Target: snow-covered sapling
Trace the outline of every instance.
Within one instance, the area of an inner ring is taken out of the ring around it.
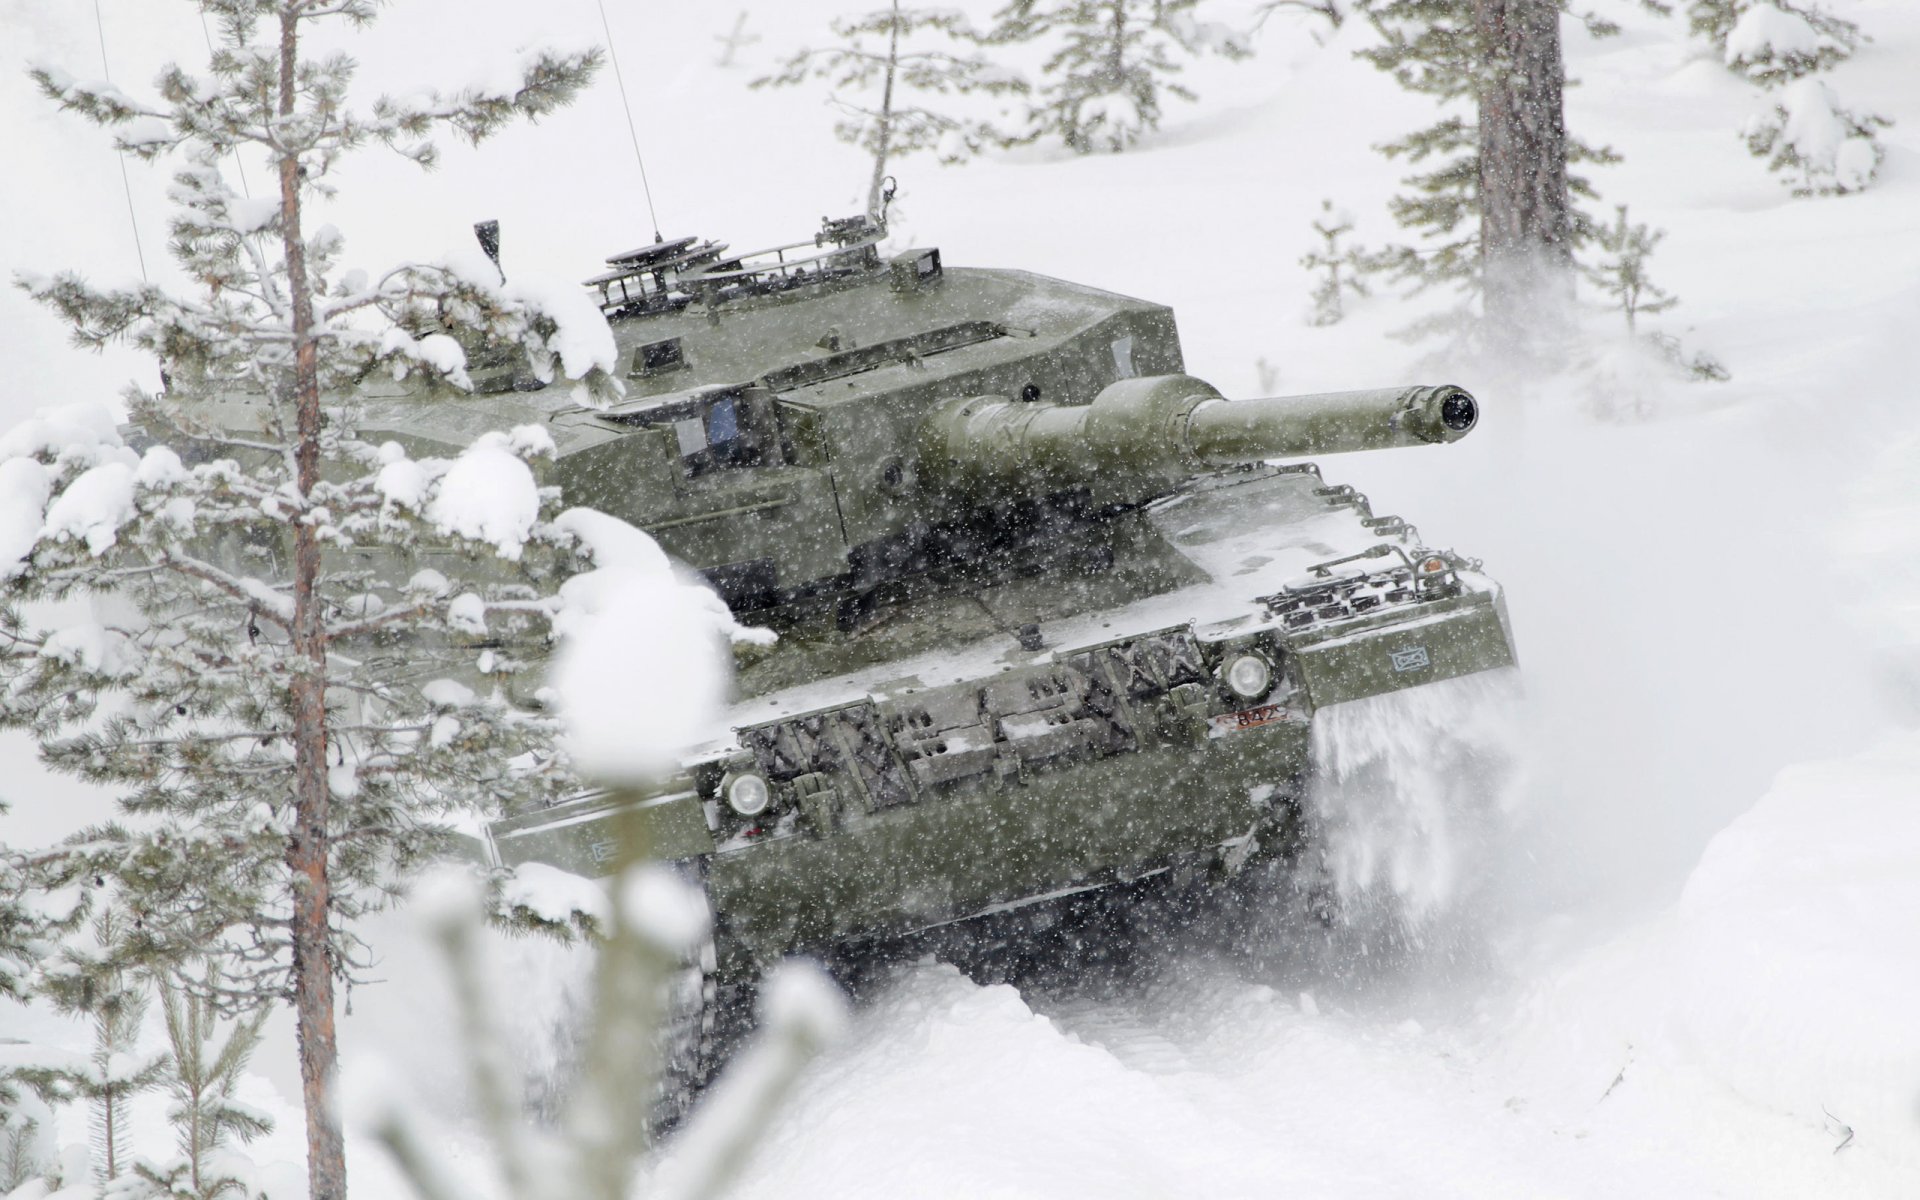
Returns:
[[[891,163],[906,155],[929,152],[945,164],[959,163],[1002,139],[995,110],[967,112],[963,96],[1003,97],[1026,92],[1028,84],[1016,74],[998,67],[978,52],[962,52],[960,46],[981,40],[963,14],[951,9],[903,7],[895,0],[889,7],[832,21],[831,29],[840,44],[823,49],[802,48],[785,61],[779,71],[753,81],[754,88],[793,86],[814,78],[828,82],[829,100],[843,115],[836,125],[837,137],[866,151],[872,162],[867,194],[867,211],[878,218],[883,205],[885,183]]]
[[[1614,223],[1596,228],[1593,242],[1601,256],[1596,263],[1583,267],[1583,273],[1623,314],[1629,339],[1652,354],[1654,358],[1685,378],[1697,381],[1723,381],[1730,377],[1724,365],[1705,351],[1687,352],[1677,337],[1657,330],[1640,334],[1638,318],[1667,311],[1679,304],[1678,298],[1655,284],[1649,276],[1649,260],[1665,233],[1629,219],[1627,205],[1617,205]]]
[[[1020,140],[1055,138],[1076,152],[1122,151],[1159,126],[1165,95],[1193,102],[1196,93],[1172,79],[1184,69],[1179,59],[1211,53],[1234,59],[1252,53],[1245,35],[1221,23],[1197,19],[1198,0],[1012,0],[996,13],[989,40],[1000,44],[1043,41],[1054,47],[1043,67],[1043,81],[1027,115],[1027,127]]]
[[[140,934],[111,904],[97,909],[88,922],[88,937],[71,941],[37,972],[36,993],[49,999],[58,1010],[87,1021],[92,1035],[91,1053],[68,1063],[48,1062],[16,1070],[15,1075],[46,1099],[87,1104],[91,1172],[97,1187],[132,1171],[129,1143],[129,1106],[134,1097],[161,1085],[168,1062],[166,1056],[141,1051],[140,1031],[148,1006],[148,980],[122,965],[130,942]]]
[[[174,1127],[179,1157],[165,1166],[138,1163],[135,1169],[169,1200],[217,1200],[248,1192],[243,1163],[230,1151],[234,1142],[245,1143],[272,1131],[272,1118],[238,1099],[237,1086],[271,1012],[266,1005],[236,1019],[224,1018],[213,999],[221,993],[218,963],[211,962],[163,971],[157,980],[171,1056],[162,1081],[172,1100],[167,1116]]]
[[[108,410],[47,414],[0,439],[0,493],[10,518],[0,569],[8,584],[0,620],[0,724],[30,731],[51,767],[118,790],[132,820],[85,831],[45,866],[48,886],[106,880],[110,906],[136,923],[139,959],[164,965],[207,956],[223,966],[211,999],[231,1009],[290,1002],[297,1018],[312,1200],[344,1200],[343,1141],[328,1097],[336,1064],[334,985],[363,961],[354,927],[451,841],[446,813],[544,801],[572,785],[553,747],[555,720],[508,702],[508,682],[543,642],[556,605],[548,579],[576,564],[575,540],[546,522],[557,497],[539,487],[529,462],[553,451],[543,427],[488,433],[458,455],[416,458],[398,443],[360,436],[359,388],[380,376],[456,404],[486,359],[511,354],[523,385],[570,388],[584,401],[612,388],[613,340],[599,312],[573,289],[508,282],[478,253],[370,273],[342,268],[343,235],[309,214],[344,153],[376,143],[431,166],[437,129],[474,141],[569,102],[597,68],[600,52],[535,50],[463,87],[351,105],[352,59],[303,49],[314,21],[369,22],[374,0],[199,0],[223,36],[204,74],[167,66],[149,99],[37,65],[32,76],[57,104],[110,128],[121,152],[175,162],[170,245],[192,289],[94,286],[72,272],[21,281],[89,346],[119,341],[157,356],[167,390],[126,396],[129,435]],[[249,200],[221,172],[240,146],[273,164],[274,194]]]
[[[1676,298],[1652,282],[1648,273],[1648,260],[1666,232],[1629,222],[1627,205],[1617,205],[1615,223],[1595,230],[1595,245],[1604,257],[1585,273],[1601,291],[1612,298],[1616,307],[1623,313],[1629,335],[1636,333],[1638,316],[1666,311],[1679,303]]]
[[[1323,244],[1301,258],[1300,263],[1306,269],[1323,273],[1312,294],[1313,308],[1309,323],[1318,326],[1332,325],[1344,317],[1344,298],[1350,293],[1357,297],[1367,297],[1370,293],[1363,274],[1372,260],[1361,245],[1341,246],[1341,239],[1353,230],[1353,218],[1346,210],[1334,208],[1331,200],[1323,200],[1321,213],[1311,224]]]
[[[1859,115],[1842,107],[1830,87],[1818,78],[1802,78],[1783,87],[1770,111],[1753,116],[1742,133],[1752,154],[1765,160],[1770,170],[1783,173],[1795,196],[1842,195],[1863,190],[1873,182],[1886,152],[1876,134],[1891,123],[1874,114]]]

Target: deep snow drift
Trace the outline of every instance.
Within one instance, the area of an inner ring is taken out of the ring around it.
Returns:
[[[1627,158],[1591,175],[1607,199],[1668,230],[1651,270],[1685,302],[1657,323],[1730,366],[1727,385],[1648,384],[1637,422],[1596,419],[1591,375],[1510,380],[1447,372],[1482,395],[1485,426],[1457,448],[1326,459],[1325,470],[1471,556],[1507,585],[1523,667],[1520,783],[1484,836],[1468,840],[1437,896],[1471,894],[1472,910],[1421,953],[1364,960],[1280,945],[1254,963],[1215,956],[1200,937],[1128,987],[982,988],[940,965],[910,966],[875,998],[766,1138],[745,1190],[755,1196],[1884,1196],[1920,1193],[1920,808],[1920,644],[1920,415],[1911,404],[1911,336],[1920,315],[1920,13],[1899,0],[1835,3],[1876,38],[1834,81],[1848,103],[1894,117],[1880,184],[1854,198],[1792,200],[1736,136],[1760,99],[1670,22],[1622,6],[1623,36],[1596,42],[1568,26],[1570,126]],[[1309,221],[1327,196],[1357,213],[1362,242],[1391,238],[1381,202],[1401,170],[1368,149],[1432,115],[1349,54],[1369,35],[1353,21],[1322,48],[1284,11],[1269,22],[1252,63],[1194,66],[1200,106],[1171,105],[1165,129],[1131,154],[1080,159],[1029,149],[950,170],[903,161],[896,241],[940,245],[949,263],[1023,267],[1174,304],[1193,371],[1233,394],[1254,394],[1263,370],[1279,392],[1428,380],[1421,350],[1387,338],[1412,312],[1378,297],[1326,330],[1307,327]],[[787,241],[857,203],[866,173],[812,93],[747,92],[744,81],[823,28],[837,0],[757,6],[738,70],[711,64],[733,6],[610,7],[666,234],[697,233],[744,245]],[[616,92],[607,80],[576,107],[474,154],[452,146],[438,175],[375,159],[348,168],[335,219],[366,266],[464,243],[471,220],[500,217],[508,266],[573,279],[650,232]],[[6,267],[135,274],[117,168],[103,145],[32,97],[18,73],[0,78],[13,170],[0,219],[35,236],[8,243]],[[370,86],[409,87],[448,63],[488,61],[535,37],[597,38],[595,8],[419,0],[392,8],[355,47]],[[396,918],[378,983],[356,990],[343,1035],[351,1053],[389,1058],[458,1130],[461,1084],[432,965]],[[12,294],[0,302],[12,418],[55,401],[104,398],[142,364],[70,354],[53,322]],[[186,7],[103,0],[116,81],[139,83],[164,56],[198,59],[201,33]],[[519,944],[503,948],[499,976],[537,1070],[579,960]],[[0,4],[18,54],[97,63],[89,12]],[[281,1115],[257,1159],[300,1159],[289,1036],[261,1053],[247,1098]],[[13,784],[7,840],[34,841],[99,810],[65,782]],[[165,229],[161,174],[131,168],[149,266]],[[393,1195],[393,1175],[368,1146],[354,1146],[355,1195]],[[0,1035],[73,1042],[74,1032],[10,1009]],[[163,1153],[168,1134],[154,1118],[142,1143]]]

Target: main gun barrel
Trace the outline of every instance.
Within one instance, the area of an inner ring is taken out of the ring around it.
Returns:
[[[934,413],[922,434],[921,473],[937,490],[977,502],[1053,494],[1069,488],[1089,488],[1100,501],[1121,502],[1149,498],[1188,478],[1212,468],[1271,459],[1451,442],[1467,434],[1478,421],[1478,407],[1471,394],[1453,385],[1419,386],[1229,401],[1210,385],[1189,375],[1165,375],[1123,380],[1106,387],[1091,404],[1076,406],[1014,401],[998,395],[957,400]]]

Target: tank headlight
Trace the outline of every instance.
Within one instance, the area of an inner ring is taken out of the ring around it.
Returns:
[[[1265,657],[1250,653],[1237,656],[1227,663],[1224,674],[1228,689],[1241,699],[1250,701],[1263,698],[1270,692],[1272,683],[1272,669]]]
[[[742,817],[755,817],[767,809],[771,800],[771,789],[766,779],[757,773],[743,773],[731,776],[724,782],[722,790],[728,806]]]
[[[1433,556],[1425,559],[1419,565],[1420,572],[1427,574],[1437,574],[1445,571],[1448,565],[1445,559],[1438,556]]]

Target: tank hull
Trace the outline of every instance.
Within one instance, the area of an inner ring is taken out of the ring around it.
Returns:
[[[1045,647],[1027,651],[1000,632],[968,642],[935,619],[941,608],[906,604],[897,620],[930,635],[925,653],[889,655],[867,669],[800,682],[739,703],[733,736],[689,762],[681,785],[644,800],[601,795],[494,827],[495,848],[504,862],[539,860],[589,874],[628,851],[690,862],[702,874],[732,953],[757,966],[790,954],[901,936],[996,910],[1175,869],[1226,872],[1296,846],[1314,715],[1328,706],[1516,664],[1499,588],[1458,559],[1413,559],[1414,533],[1309,471],[1226,472],[1197,482],[1146,513],[1129,552],[1170,554],[1187,570],[1163,570],[1130,601],[1046,616],[1063,581],[1003,579],[975,590],[972,600],[1011,623],[1029,617]],[[763,819],[740,821],[716,799],[743,772],[766,779],[776,801]],[[1271,688],[1255,696],[1236,695],[1223,681],[1229,663],[1251,653],[1273,668]],[[1426,585],[1414,578],[1421,564],[1446,563]]]

